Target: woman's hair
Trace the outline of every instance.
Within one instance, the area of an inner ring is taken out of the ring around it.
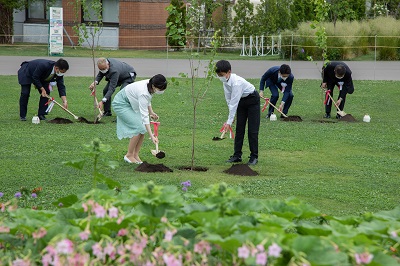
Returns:
[[[152,86],[152,85],[161,91],[164,91],[167,87],[167,81],[165,77],[161,74],[158,74],[154,76],[149,80],[148,86],[147,84],[149,92],[152,93],[154,92]]]

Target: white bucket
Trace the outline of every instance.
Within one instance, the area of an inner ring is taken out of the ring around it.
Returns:
[[[40,120],[38,116],[33,116],[32,121],[33,124],[39,124],[40,122]]]
[[[365,115],[363,118],[363,121],[366,122],[370,122],[371,119],[369,115]]]
[[[277,116],[275,114],[271,114],[270,117],[270,121],[276,121],[277,120]]]

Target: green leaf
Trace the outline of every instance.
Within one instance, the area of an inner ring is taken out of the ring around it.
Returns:
[[[67,161],[61,162],[65,165],[73,167],[77,169],[82,170],[84,165],[86,161],[87,160],[82,159],[80,160]]]
[[[78,197],[76,195],[72,194],[72,195],[67,196],[59,199],[51,204],[54,204],[52,205],[59,207],[60,202],[62,205],[62,207],[67,207],[71,206],[78,201]]]

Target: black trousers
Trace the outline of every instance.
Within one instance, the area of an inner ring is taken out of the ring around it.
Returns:
[[[20,108],[20,117],[26,117],[27,113],[28,103],[30,95],[31,88],[31,84],[24,84],[26,85],[21,85],[21,93],[19,102]],[[46,103],[48,102],[48,98],[44,97],[41,96],[41,91],[37,90],[39,92],[40,96],[39,105],[37,115],[46,115],[46,111],[47,107]],[[47,94],[50,95],[50,91],[48,87],[48,84],[43,84]]]
[[[270,101],[274,106],[278,107],[276,105],[279,98],[279,93],[278,89],[275,85],[271,85],[269,88],[271,92],[271,96]],[[285,114],[287,114],[289,109],[291,106],[294,96],[292,92],[290,92],[289,96],[284,105],[282,112]],[[269,117],[273,112],[274,114],[275,108],[271,105],[269,105],[268,114]]]
[[[136,77],[136,74],[135,76],[127,79],[123,80],[120,86],[120,90],[129,84],[133,83]],[[103,104],[104,112],[111,112],[111,104],[112,100],[111,98],[104,103]],[[110,82],[109,81],[105,87],[104,86],[103,93],[103,97],[106,95],[109,89]]]
[[[326,103],[325,108],[326,113],[329,114],[331,113],[332,105],[332,100],[329,98]],[[346,93],[343,97],[342,95],[342,100],[339,106],[339,108],[342,112],[344,109],[345,103],[347,94]],[[330,94],[332,97],[333,99],[333,91],[335,87],[334,83],[333,85],[328,84],[327,88],[330,90]],[[340,94],[338,97],[339,100],[340,96]]]
[[[258,141],[260,122],[260,97],[257,91],[254,91],[254,93],[246,97],[242,98],[239,102],[236,114],[236,133],[234,141],[234,156],[238,157],[242,157],[242,150],[245,132],[246,126],[247,121],[248,123],[248,139],[250,151],[250,158],[258,158]]]

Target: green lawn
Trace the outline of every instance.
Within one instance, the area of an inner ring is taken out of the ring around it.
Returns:
[[[203,102],[199,105],[196,138],[196,166],[209,167],[208,172],[194,172],[178,170],[179,166],[188,166],[190,162],[191,147],[192,107],[189,87],[182,81],[179,86],[171,85],[163,96],[156,95],[153,99],[153,108],[160,116],[160,149],[165,151],[167,157],[159,161],[149,151],[155,147],[146,136],[141,155],[142,159],[152,164],[161,163],[173,169],[174,173],[142,173],[135,171],[135,166],[124,163],[123,159],[129,140],[117,140],[115,117],[106,117],[98,125],[78,123],[59,125],[43,122],[36,126],[29,121],[36,112],[39,96],[34,89],[31,94],[27,122],[19,122],[18,102],[20,91],[16,76],[2,76],[0,82],[2,90],[0,104],[3,108],[3,113],[0,117],[2,142],[1,148],[0,191],[4,193],[4,198],[11,197],[22,187],[32,188],[40,186],[44,189],[41,197],[44,208],[51,208],[51,201],[91,186],[91,161],[82,171],[63,165],[63,161],[85,158],[82,145],[88,144],[95,138],[100,138],[102,142],[111,145],[112,151],[106,154],[105,159],[118,161],[121,165],[116,169],[101,168],[102,173],[122,183],[124,190],[134,183],[152,180],[157,184],[170,184],[179,186],[182,181],[190,180],[195,190],[213,183],[222,182],[242,187],[246,196],[265,198],[280,198],[296,197],[315,206],[325,213],[336,215],[357,214],[367,211],[389,210],[399,205],[400,169],[400,120],[398,116],[400,107],[400,82],[378,81],[355,81],[356,92],[348,97],[345,111],[356,118],[357,122],[320,123],[323,114],[322,97],[318,80],[296,80],[294,88],[294,102],[289,114],[301,116],[304,122],[267,121],[262,113],[260,133],[260,153],[259,164],[252,168],[260,174],[254,178],[229,175],[222,172],[231,166],[224,161],[233,153],[233,140],[212,141],[212,137],[219,136],[219,130],[227,116],[227,108],[224,99],[221,81],[214,80]],[[65,76],[70,111],[93,122],[93,104],[88,90],[84,90],[82,84],[90,84],[90,78]],[[61,117],[75,119],[56,105],[48,118]],[[243,150],[245,160],[249,153],[247,139]],[[371,117],[371,123],[361,122],[367,112]],[[259,80],[249,80],[257,86]]]

